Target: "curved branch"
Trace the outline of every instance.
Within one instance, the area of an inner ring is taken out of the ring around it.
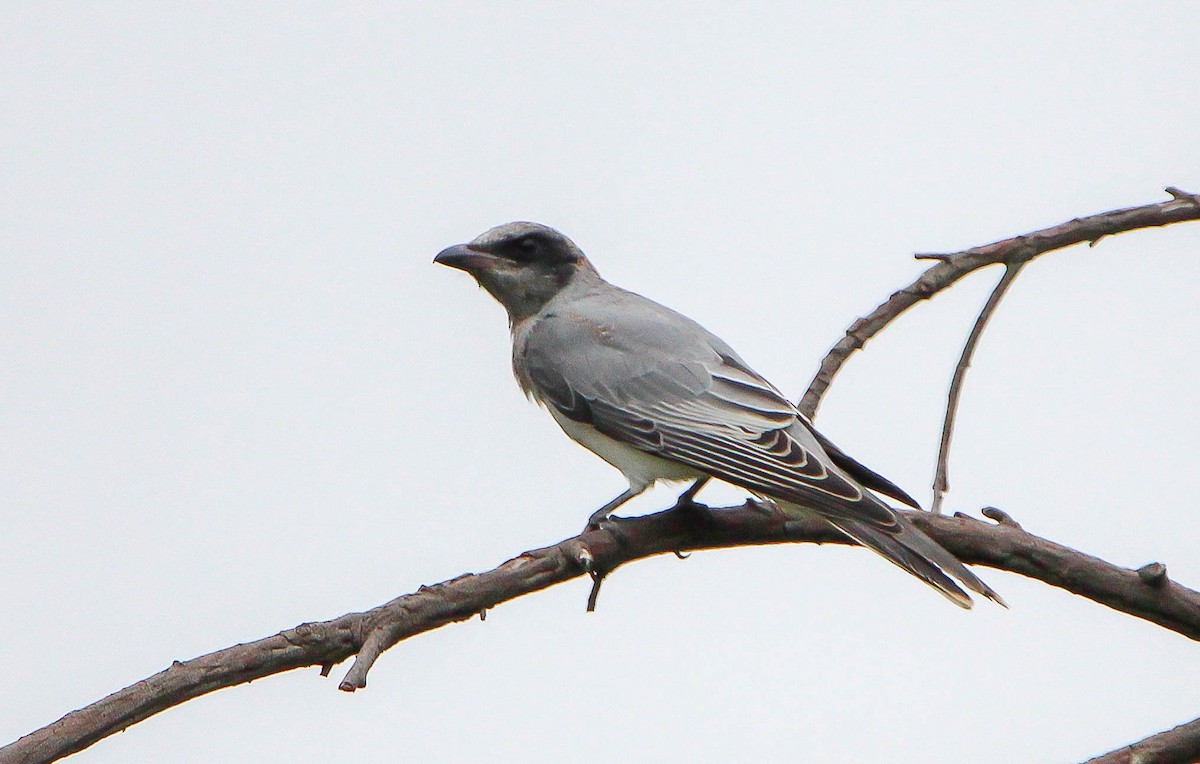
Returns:
[[[1004,296],[1023,267],[1024,261],[1006,266],[1003,276],[994,288],[973,327],[955,369],[949,390],[933,484],[933,498],[930,512],[940,514],[944,497],[949,488],[948,469],[949,450],[962,387],[975,350],[986,326]]]
[[[1192,220],[1200,220],[1200,195],[1185,192],[1170,186],[1165,190],[1173,197],[1171,201],[1111,211],[1068,221],[1059,225],[951,254],[922,254],[918,258],[939,260],[910,285],[892,294],[890,298],[865,317],[857,319],[821,362],[819,369],[799,404],[800,410],[811,419],[834,377],[852,354],[863,347],[885,327],[910,307],[933,296],[978,269],[1000,263],[1011,265],[1028,261],[1039,255],[1087,241],[1094,245],[1105,236],[1137,229],[1162,226]]]
[[[318,666],[325,677],[336,663],[359,656],[338,688],[349,692],[365,686],[369,669],[384,651],[411,636],[484,613],[498,604],[588,573],[594,578],[593,599],[603,578],[624,563],[667,552],[789,542],[852,543],[826,524],[785,522],[781,514],[748,504],[699,515],[676,511],[617,521],[550,547],[527,552],[486,573],[464,575],[395,599],[375,609],[319,623],[307,623],[266,638],[179,663],[0,748],[0,764],[55,761],[164,710],[213,691],[305,666]],[[1162,626],[1200,641],[1200,594],[1168,580],[1164,567],[1156,562],[1133,572],[1025,532],[1003,512],[990,508],[983,513],[999,522],[995,525],[968,518],[909,511],[907,516],[959,559],[1029,576]],[[1200,196],[1169,188],[1173,201],[1105,213],[954,254],[929,256],[940,261],[912,284],[898,292],[868,316],[855,322],[825,359],[800,405],[809,417],[846,359],[901,313],[981,267],[1003,262],[1013,268],[1045,252],[1127,230],[1200,219]],[[1196,722],[1166,733],[1176,748],[1200,738]],[[1134,752],[1160,735],[1108,756]]]
[[[398,598],[367,612],[348,614],[330,621],[304,624],[272,636],[171,665],[165,670],[79,710],[0,749],[0,762],[10,764],[54,761],[162,711],[215,690],[302,667],[319,666],[326,675],[330,666],[357,654],[358,658],[338,687],[348,692],[364,687],[370,667],[381,653],[409,637],[478,615],[496,605],[589,573],[601,578],[625,563],[669,552],[793,542],[852,544],[825,522],[798,523],[756,504],[697,512],[671,510],[643,517],[622,519],[551,546],[524,553],[487,572],[461,576]],[[1030,576],[1200,641],[1200,594],[1170,581],[1162,570],[1146,568],[1141,572],[1122,568],[1026,532],[1004,514],[990,509],[988,515],[1001,520],[997,525],[962,516],[949,517],[909,511],[906,516],[961,560]]]
[[[1089,760],[1083,764],[1192,764],[1200,759],[1200,719],[1190,722]]]

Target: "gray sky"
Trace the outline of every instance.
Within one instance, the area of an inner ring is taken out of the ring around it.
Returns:
[[[511,382],[503,311],[464,276],[430,264],[436,251],[510,219],[540,220],[572,235],[609,279],[696,317],[795,398],[844,327],[922,271],[912,251],[950,251],[1095,212],[1162,199],[1165,184],[1200,190],[1200,105],[1194,73],[1197,4],[1031,4],[737,4],[378,4],[6,4],[0,8],[0,193],[0,593],[7,690],[0,694],[0,739],[3,743],[182,659],[353,610],[567,537],[625,484],[618,473],[569,441]],[[195,700],[102,742],[77,758],[87,762],[608,760],[989,762],[1078,760],[1200,715],[1198,647],[1184,638],[1012,574],[980,570],[1013,607],[962,611],[864,550],[800,546],[715,552],[638,563],[613,575],[594,615],[583,614],[588,584],[576,581],[398,646],[375,665],[368,690],[349,697],[308,669]],[[968,380],[952,460],[950,510],[1002,506],[1031,531],[1130,567],[1161,559],[1180,582],[1200,585],[1196,397],[1200,226],[1128,234],[1040,259],[1022,275],[985,337]],[[848,366],[826,400],[817,424],[851,453],[927,500],[947,383],[963,339],[997,273],[987,272],[906,316]],[[650,512],[673,501],[660,490],[635,505]]]

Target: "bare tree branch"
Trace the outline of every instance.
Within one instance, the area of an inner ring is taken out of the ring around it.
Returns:
[[[1133,744],[1120,748],[1098,757],[1089,760],[1084,764],[1192,764],[1200,760],[1200,718],[1164,732],[1152,736]]]
[[[671,510],[643,517],[622,519],[551,546],[526,552],[487,572],[460,576],[400,597],[370,611],[348,614],[330,621],[304,624],[272,636],[178,663],[0,749],[0,764],[52,762],[166,709],[216,690],[305,666],[328,667],[357,654],[358,658],[338,687],[346,692],[365,687],[368,670],[381,653],[401,641],[453,622],[467,620],[496,605],[586,574],[584,564],[602,578],[625,563],[670,552],[792,542],[853,543],[824,522],[798,523],[749,502],[742,506],[697,512]],[[906,516],[964,562],[1003,569],[1040,580],[1200,641],[1200,594],[1169,580],[1165,574],[1149,583],[1138,571],[1122,568],[1026,532],[1011,521],[994,525],[977,519],[907,512]]]
[[[1169,186],[1167,192],[1173,197],[1171,201],[1111,211],[1068,221],[1059,225],[951,254],[920,254],[918,258],[939,261],[910,285],[892,294],[890,298],[865,317],[857,319],[847,330],[845,335],[827,354],[799,405],[800,410],[810,418],[814,416],[821,400],[835,376],[851,355],[862,347],[893,320],[918,302],[928,299],[980,268],[1000,263],[1011,265],[1029,260],[1041,254],[1087,241],[1093,245],[1105,236],[1132,230],[1200,219],[1200,196]]]
[[[669,552],[789,542],[853,543],[825,523],[786,521],[780,513],[750,504],[700,513],[678,510],[616,521],[550,547],[529,551],[485,573],[465,575],[397,598],[377,608],[323,622],[303,624],[270,637],[220,650],[170,667],[0,748],[0,764],[52,762],[175,705],[216,690],[302,667],[318,666],[325,677],[336,663],[358,656],[338,688],[349,692],[365,686],[370,668],[383,652],[406,638],[484,613],[498,604],[589,573],[593,578],[591,605],[605,576],[627,562]],[[1163,565],[1154,562],[1135,571],[1123,568],[1030,534],[999,509],[989,508],[984,512],[996,525],[961,516],[950,517],[907,511],[906,516],[959,559],[1029,576],[1200,641],[1200,594],[1170,580]],[[911,285],[899,291],[868,316],[855,322],[826,358],[800,405],[809,417],[846,359],[902,312],[980,268],[1001,262],[1011,267],[1006,279],[1023,263],[1045,252],[1127,230],[1200,219],[1200,196],[1169,188],[1173,201],[1105,213],[954,254],[926,256],[939,261]],[[1093,761],[1180,762],[1200,749],[1200,720]],[[969,347],[960,366],[969,363]]]
[[[953,429],[966,372],[969,367],[975,350],[986,326],[1004,296],[1026,262],[1007,265],[1003,276],[995,287],[977,319],[967,340],[953,375],[948,395],[933,485],[933,499],[930,511],[939,515],[944,497],[949,488],[948,471],[949,450],[953,433]]]

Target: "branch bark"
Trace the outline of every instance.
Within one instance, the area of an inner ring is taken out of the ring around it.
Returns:
[[[274,635],[182,662],[79,710],[0,749],[0,764],[52,762],[175,705],[216,690],[302,667],[319,666],[324,677],[336,663],[358,656],[338,688],[349,692],[366,686],[367,673],[380,654],[406,638],[484,613],[495,605],[589,573],[599,580],[627,562],[669,552],[791,542],[853,543],[825,524],[785,522],[781,514],[749,504],[696,514],[678,510],[623,520],[545,548],[526,552],[483,574],[467,574],[397,598],[377,608],[324,622],[306,623]],[[1131,571],[1028,533],[1001,511],[990,508],[983,513],[997,521],[996,525],[963,516],[947,517],[921,512],[905,513],[917,525],[960,559],[1029,576],[1200,641],[1200,593],[1172,582],[1158,562]],[[1200,196],[1169,188],[1172,201],[1103,213],[954,254],[929,256],[940,261],[911,285],[899,291],[869,315],[856,321],[824,360],[800,407],[811,417],[832,380],[849,356],[908,308],[946,288],[974,270],[1001,262],[1014,268],[1040,254],[1123,231],[1200,219]],[[1098,762],[1178,762],[1200,750],[1200,720],[1094,760]]]
[[[918,259],[931,259],[939,261],[911,284],[897,291],[869,314],[856,320],[847,330],[844,337],[829,351],[798,406],[807,417],[814,417],[820,402],[835,376],[850,357],[896,318],[918,302],[929,299],[976,270],[995,264],[1014,265],[1028,261],[1042,254],[1084,242],[1094,245],[1103,237],[1128,231],[1200,219],[1200,196],[1169,186],[1165,191],[1173,197],[1170,201],[1116,210],[1071,220],[1059,225],[950,254],[917,254]]]
[[[383,651],[412,636],[471,618],[503,602],[579,577],[589,569],[601,577],[632,561],[671,552],[793,542],[851,544],[849,540],[824,523],[785,521],[783,515],[749,502],[744,505],[691,514],[685,510],[617,520],[605,529],[590,531],[549,547],[528,551],[483,574],[468,574],[404,595],[370,611],[348,614],[329,621],[303,624],[278,634],[179,663],[65,717],[0,749],[0,763],[29,764],[54,761],[162,711],[215,690],[306,666],[319,666],[325,675],[333,665],[357,654],[358,658],[338,687],[349,692],[365,687],[369,668]],[[1001,513],[990,513],[1005,520],[996,524],[962,516],[937,516],[923,512],[906,512],[906,516],[961,560],[1029,576],[1200,641],[1200,594],[1169,580],[1164,574],[1150,576],[1120,567],[1028,533]]]
[[[1098,757],[1089,760],[1083,764],[1192,764],[1200,760],[1200,718],[1164,732],[1157,734],[1131,745],[1120,748]]]

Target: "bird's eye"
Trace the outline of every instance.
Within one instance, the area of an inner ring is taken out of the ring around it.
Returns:
[[[537,243],[532,237],[527,237],[520,240],[518,246],[521,252],[526,255],[532,255],[537,249]]]

